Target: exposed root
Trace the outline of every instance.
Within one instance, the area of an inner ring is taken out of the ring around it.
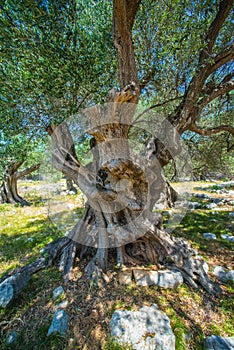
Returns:
[[[182,239],[170,236],[166,231],[156,229],[152,232],[149,232],[143,237],[132,243],[126,247],[124,257],[124,264],[133,263],[137,261],[137,260],[142,263],[149,264],[147,263],[161,264],[165,266],[170,266],[175,268],[181,272],[186,282],[194,288],[197,288],[199,283],[207,292],[212,294],[221,293],[222,291],[220,287],[210,279],[206,272],[204,271],[202,261],[196,257],[196,252],[190,247],[189,243]]]
[[[76,254],[76,243],[73,241],[71,241],[63,250],[61,256],[59,264],[59,271],[63,272],[63,277],[66,283],[69,279],[70,279],[73,267]]]

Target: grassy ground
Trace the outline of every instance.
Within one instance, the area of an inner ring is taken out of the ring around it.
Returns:
[[[108,324],[115,309],[127,309],[136,310],[143,305],[150,305],[155,302],[170,318],[173,331],[176,336],[176,350],[201,350],[204,336],[214,334],[224,336],[233,336],[233,312],[232,308],[234,292],[233,285],[230,283],[223,286],[223,295],[218,297],[212,297],[201,289],[193,290],[184,284],[176,290],[166,290],[155,287],[139,287],[134,284],[127,286],[119,285],[113,259],[111,263],[110,282],[104,285],[90,284],[86,281],[84,270],[87,261],[81,261],[74,271],[72,280],[65,286],[56,267],[43,271],[32,277],[31,282],[9,308],[0,310],[0,349],[6,349],[5,340],[8,332],[14,330],[19,334],[18,343],[13,345],[14,349],[34,350],[71,349],[93,350],[97,349],[114,350],[127,349],[120,346],[109,337]],[[40,249],[55,238],[64,235],[64,229],[59,229],[48,214],[48,209],[46,204],[35,189],[39,184],[20,183],[22,190],[26,191],[26,197],[32,201],[32,207],[22,207],[10,205],[0,205],[0,230],[1,234],[0,249],[0,270],[1,274],[16,267],[21,266],[34,260],[40,253]],[[173,234],[187,239],[207,261],[211,272],[214,265],[221,265],[228,268],[232,268],[233,254],[233,243],[228,243],[221,238],[222,233],[230,233],[230,226],[232,222],[228,212],[233,208],[227,207],[215,212],[211,210],[203,209],[188,212]],[[53,289],[63,284],[68,302],[67,311],[70,317],[69,332],[66,339],[46,335],[56,307],[52,299]],[[82,213],[82,199],[78,196],[57,197],[62,202],[67,202],[73,205],[73,212],[79,217]],[[211,232],[217,235],[217,241],[206,241],[201,234],[205,232]],[[201,187],[201,183],[195,185]]]

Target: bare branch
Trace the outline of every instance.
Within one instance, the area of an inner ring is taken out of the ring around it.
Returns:
[[[205,129],[198,127],[195,123],[191,125],[189,125],[191,126],[187,129],[201,135],[205,136],[209,136],[213,134],[216,134],[223,131],[227,131],[228,132],[234,136],[234,129],[232,126],[228,125],[222,125],[215,127],[207,129]]]
[[[182,98],[182,96],[178,96],[173,98],[172,98],[168,100],[165,100],[164,102],[153,105],[148,108],[138,115],[134,120],[134,124],[140,121],[138,120],[145,114],[151,110],[155,108],[163,106],[170,102],[177,100]]]

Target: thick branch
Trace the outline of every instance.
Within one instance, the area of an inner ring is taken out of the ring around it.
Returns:
[[[126,3],[128,15],[128,19],[127,21],[128,25],[128,29],[131,30],[133,30],[132,29],[137,12],[140,4],[142,0],[126,0]]]
[[[23,177],[37,170],[37,168],[38,170],[40,166],[39,162],[38,164],[36,164],[20,172],[18,172],[16,178],[18,179]]]
[[[222,125],[215,127],[207,129],[205,129],[198,127],[195,123],[189,127],[189,130],[201,135],[205,136],[209,136],[213,134],[216,134],[223,131],[226,131],[230,133],[234,136],[234,129],[232,126],[228,125]]]
[[[206,79],[214,72],[223,65],[228,62],[233,58],[233,44],[230,45],[214,57],[212,57],[212,50],[219,32],[231,9],[234,0],[223,0],[220,4],[219,9],[215,18],[209,28],[205,40],[204,47],[201,51],[199,57],[199,64],[186,92],[183,100],[172,115],[169,117],[169,121],[175,126],[180,134],[187,129],[189,124],[195,123],[197,117],[201,110],[198,106],[199,102]]]
[[[201,51],[200,56],[199,62],[202,63],[205,59],[209,58],[218,35],[220,30],[228,15],[232,8],[233,2],[233,0],[222,0],[219,5],[219,9],[215,18],[211,24],[208,30],[205,40],[206,45],[204,49]]]
[[[138,80],[137,73],[134,50],[132,39],[132,28],[134,21],[140,2],[139,0],[136,1],[132,0],[113,0],[113,34],[114,44],[117,51],[118,57],[118,68],[121,90],[126,86],[132,83],[138,84]],[[138,102],[139,95],[140,91],[139,91],[134,102]]]
[[[17,162],[7,167],[6,171],[9,175],[13,175],[23,163],[23,161],[19,161],[21,162]]]

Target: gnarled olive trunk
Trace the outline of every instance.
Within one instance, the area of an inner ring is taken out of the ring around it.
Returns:
[[[87,253],[93,252],[93,256],[87,267],[88,277],[95,277],[108,268],[109,253],[116,249],[116,255],[118,266],[154,263],[159,266],[170,266],[180,271],[187,282],[194,287],[200,285],[209,292],[220,292],[220,288],[211,281],[203,268],[202,261],[196,257],[196,253],[184,239],[175,238],[163,228],[161,215],[153,212],[154,205],[158,200],[162,192],[166,193],[173,203],[176,194],[170,189],[161,172],[161,167],[167,164],[174,154],[179,151],[179,143],[176,136],[172,138],[170,148],[166,149],[159,131],[153,138],[143,155],[144,163],[134,155],[128,141],[128,135],[132,120],[139,100],[141,85],[138,80],[132,37],[132,30],[134,22],[141,0],[113,0],[113,37],[118,59],[120,85],[121,91],[111,91],[105,113],[97,106],[89,110],[88,115],[90,127],[89,132],[94,138],[92,142],[92,148],[94,159],[93,163],[85,167],[80,163],[76,155],[74,144],[68,125],[64,123],[56,128],[51,125],[47,129],[54,143],[53,163],[56,169],[61,171],[83,191],[88,199],[82,219],[75,226],[67,237],[62,238],[46,247],[40,258],[35,262],[13,273],[25,273],[30,275],[59,260],[59,270],[63,272],[65,279],[69,279],[76,255],[81,259]],[[208,71],[201,54],[199,62],[200,75],[196,74],[182,103],[169,119],[172,124],[180,134],[189,127],[189,115],[196,112],[191,96],[199,98],[198,89],[202,88],[207,77]],[[212,23],[205,41],[213,45],[221,25],[217,26]],[[225,2],[221,2],[220,9],[215,20],[214,24],[222,18],[225,7]],[[3,277],[2,281],[9,278],[8,275]],[[209,54],[209,47],[204,50]],[[226,12],[230,11],[231,4]],[[208,67],[212,72],[212,66]]]

